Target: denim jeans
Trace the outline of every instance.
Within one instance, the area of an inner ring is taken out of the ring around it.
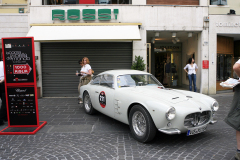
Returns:
[[[188,74],[189,82],[189,90],[192,91],[192,80],[193,82],[194,88],[194,92],[198,91],[197,90],[196,85],[196,74]]]

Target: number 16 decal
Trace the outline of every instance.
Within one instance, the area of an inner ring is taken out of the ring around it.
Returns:
[[[99,102],[102,108],[105,108],[106,104],[106,95],[104,91],[102,91],[101,93],[100,91],[99,98]]]

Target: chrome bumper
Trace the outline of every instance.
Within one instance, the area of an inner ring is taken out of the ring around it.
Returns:
[[[181,134],[181,131],[177,129],[158,129],[158,131],[163,132],[163,133],[171,135],[176,134]]]
[[[213,124],[217,122],[217,120],[212,120],[212,122],[211,120],[209,124]]]

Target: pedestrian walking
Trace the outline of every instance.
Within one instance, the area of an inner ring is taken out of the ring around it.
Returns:
[[[194,92],[198,91],[197,90],[196,83],[196,73],[198,69],[198,67],[196,63],[194,62],[194,58],[189,58],[188,63],[184,68],[185,72],[189,73],[188,74],[189,84],[189,90],[192,91],[192,83],[193,81],[194,88]]]
[[[237,149],[235,157],[235,159],[240,160],[240,103],[239,99],[240,95],[240,85],[238,85],[234,87],[234,94],[233,99],[232,101],[230,110],[227,116],[224,120],[226,123],[236,130],[236,131]],[[240,82],[240,59],[233,65],[233,69],[238,77]]]
[[[82,60],[82,67],[80,73],[78,75],[80,75],[81,76],[79,86],[79,94],[80,92],[80,87],[87,84],[91,81],[92,77],[92,70],[90,64],[89,66],[90,62],[89,59],[86,57],[85,56]],[[79,102],[78,102],[79,104],[83,102],[82,101],[81,98]],[[77,76],[77,72],[76,74]]]
[[[0,125],[3,125],[5,120],[6,122],[7,120],[7,115],[6,104],[5,91],[4,76],[4,69],[3,65],[2,56],[1,54],[0,69],[0,94],[1,102],[0,117]]]

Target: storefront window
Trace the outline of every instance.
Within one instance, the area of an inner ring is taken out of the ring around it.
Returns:
[[[217,54],[217,81],[224,81],[228,79],[229,77],[233,77],[233,71],[232,67],[234,62],[234,58],[233,55],[229,54]]]
[[[43,5],[57,5],[72,4],[132,4],[132,0],[43,0]]]

